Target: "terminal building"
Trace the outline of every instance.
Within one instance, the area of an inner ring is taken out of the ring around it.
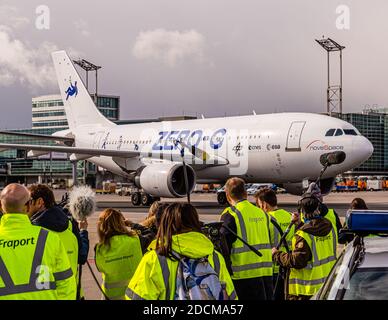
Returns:
[[[364,136],[370,140],[374,147],[374,151],[372,155],[368,160],[358,167],[347,173],[348,175],[363,176],[388,176],[388,110],[381,108],[383,109],[366,110],[361,113],[346,113],[341,115],[337,114],[336,116],[354,125],[360,132]]]

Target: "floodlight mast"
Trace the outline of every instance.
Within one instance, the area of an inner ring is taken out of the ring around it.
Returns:
[[[98,89],[98,69],[102,68],[100,67],[102,66],[98,66],[84,59],[80,59],[78,60],[74,60],[72,61],[86,71],[86,87],[89,92],[88,85],[88,80],[89,82],[88,76],[88,72],[91,71],[95,71],[95,83],[96,83],[94,99],[95,104],[97,105]]]
[[[342,95],[343,91],[342,90],[342,50],[346,48],[335,41],[329,38],[324,38],[319,40],[315,40],[319,45],[327,51],[327,79],[328,83],[327,88],[327,114],[330,115],[335,112],[342,114],[343,108],[342,101],[343,103]],[[335,51],[339,51],[340,65],[340,84],[334,85],[330,84],[330,53]]]

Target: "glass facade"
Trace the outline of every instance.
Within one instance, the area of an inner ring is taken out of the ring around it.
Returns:
[[[15,181],[26,181],[28,177],[33,177],[40,176],[44,180],[51,176],[60,177],[71,177],[72,173],[72,166],[66,154],[58,153],[53,153],[51,160],[49,155],[43,155],[37,158],[31,159],[26,159],[26,153],[22,150],[8,150],[0,152],[0,174],[12,178],[19,179]],[[68,129],[68,125],[63,102],[60,95],[45,95],[47,96],[36,97],[32,99],[32,129],[24,129],[10,130],[16,132],[29,133],[47,135],[51,135],[55,132],[62,130]],[[116,121],[119,119],[120,97],[114,96],[100,95],[97,100],[97,107],[101,113],[111,121]],[[34,144],[52,145],[54,142],[19,136],[0,135],[0,142],[7,143]],[[88,175],[93,175],[97,172],[94,164],[88,163],[87,170]],[[82,160],[78,165],[78,176],[82,178],[84,169]]]
[[[370,158],[360,166],[354,169],[353,171],[358,173],[362,172],[366,174],[371,173],[382,174],[388,171],[388,114],[380,113],[370,113],[366,114],[358,113],[347,113],[349,114],[336,115],[343,120],[348,122],[355,126],[360,132],[364,136],[370,140],[374,148],[374,152]]]

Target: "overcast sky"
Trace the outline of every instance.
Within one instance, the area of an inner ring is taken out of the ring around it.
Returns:
[[[309,0],[153,0],[65,1],[47,0],[43,3],[50,9],[49,29],[42,29],[42,15],[35,11],[43,2],[31,0],[0,0],[0,128],[23,128],[31,126],[31,98],[38,95],[59,93],[49,53],[59,49],[67,49],[73,59],[83,58],[102,66],[99,79],[99,93],[121,95],[121,119],[130,119],[202,113],[207,117],[250,114],[253,109],[258,113],[289,111],[321,112],[326,110],[326,53],[314,40],[323,36],[332,38],[347,48],[343,51],[344,63],[343,87],[344,93],[344,112],[359,111],[366,105],[377,105],[388,107],[388,18],[388,4],[386,0],[359,1]],[[339,5],[347,5],[350,13],[348,21],[343,10],[336,13]],[[333,53],[333,72],[337,71],[338,56]]]

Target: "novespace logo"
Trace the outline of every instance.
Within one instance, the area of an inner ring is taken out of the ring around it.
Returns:
[[[316,140],[312,142],[306,147],[306,150],[313,151],[336,151],[343,150],[344,148],[344,146],[340,145],[330,145],[325,142],[321,140]]]

